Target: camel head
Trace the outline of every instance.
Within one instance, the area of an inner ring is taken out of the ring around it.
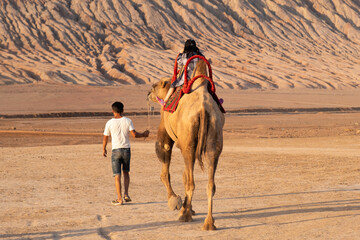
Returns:
[[[171,79],[169,78],[163,78],[158,82],[152,85],[152,87],[149,93],[148,94],[148,100],[150,100],[154,102],[157,102],[156,97],[162,98],[162,99],[166,97],[167,92],[170,87],[171,83]]]

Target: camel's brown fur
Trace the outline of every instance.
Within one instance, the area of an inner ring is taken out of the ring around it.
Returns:
[[[167,189],[168,195],[168,204],[171,209],[180,209],[180,221],[192,221],[192,209],[191,204],[194,188],[194,177],[193,173],[195,160],[197,159],[202,167],[205,158],[208,168],[208,174],[209,178],[207,190],[208,198],[208,214],[204,223],[203,229],[208,230],[216,230],[212,213],[213,197],[216,189],[214,179],[218,161],[223,145],[223,134],[224,116],[208,91],[208,80],[200,78],[193,85],[189,94],[185,94],[180,100],[176,111],[172,113],[161,111],[161,120],[158,132],[156,146],[156,152],[159,159],[163,164],[162,168],[161,179]],[[181,198],[175,194],[171,186],[169,170],[172,149],[175,142],[184,157],[185,167],[183,178],[185,189],[185,199],[182,205]],[[156,96],[164,98],[170,86],[170,79],[163,79],[154,85],[148,97],[156,103]],[[193,75],[206,74],[206,64],[201,59],[198,63]]]

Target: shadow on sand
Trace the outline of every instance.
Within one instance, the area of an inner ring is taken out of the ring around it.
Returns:
[[[344,200],[324,201],[299,204],[282,205],[264,208],[257,208],[237,211],[217,212],[213,212],[215,220],[228,219],[242,219],[251,218],[255,219],[272,217],[284,215],[316,213],[325,212],[323,213],[342,212],[345,214],[334,216],[318,217],[295,221],[290,221],[278,223],[276,224],[281,225],[319,220],[327,218],[337,218],[353,216],[358,216],[360,213],[355,214],[354,211],[360,211],[360,199],[348,199]],[[105,239],[111,239],[110,233],[127,231],[132,230],[157,230],[170,227],[175,227],[182,223],[176,221],[159,221],[161,222],[144,223],[122,226],[116,225],[97,228],[87,228],[71,230],[41,232],[37,232],[20,234],[0,234],[0,239],[58,239],[75,237],[78,238],[85,238],[90,235],[96,234]],[[330,192],[343,192],[360,191],[360,189],[346,189],[342,190],[334,190],[320,191],[304,192],[284,193],[276,194],[247,196],[231,198],[217,198],[216,201],[247,199],[254,198],[264,198],[276,196],[282,196],[325,193]],[[217,228],[221,231],[233,229],[242,229],[252,227],[257,227],[267,225],[267,223],[256,224]],[[197,224],[204,221],[206,214],[205,212],[203,213],[197,213],[193,223]],[[142,203],[135,203],[132,205],[143,204],[163,204],[167,202],[146,202]],[[206,200],[199,200],[205,202]]]

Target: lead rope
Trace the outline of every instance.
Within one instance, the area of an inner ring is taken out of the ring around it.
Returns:
[[[149,98],[147,101],[148,112],[147,110],[147,130],[151,129],[150,128],[150,117],[154,109],[151,105],[150,102]]]
[[[147,105],[148,109],[147,113],[148,111],[147,118],[147,129],[151,128],[150,127],[150,121],[151,107],[150,102],[151,101],[147,100]]]

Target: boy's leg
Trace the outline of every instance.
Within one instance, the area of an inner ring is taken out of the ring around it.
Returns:
[[[115,200],[111,203],[114,205],[118,205],[118,203],[122,204],[123,203],[122,199],[121,190],[121,165],[120,160],[121,154],[119,150],[113,150],[112,153],[112,166],[113,174],[115,181],[115,186],[117,194],[117,204]]]
[[[128,193],[130,181],[130,173],[129,175],[130,169],[130,165],[131,153],[130,148],[126,148],[128,149],[123,149],[123,167],[124,183],[124,189],[125,187],[124,196],[126,202],[132,201],[131,200],[129,197]]]
[[[118,202],[122,203],[123,201],[122,202],[121,187],[121,174],[119,174],[114,177],[115,179],[115,185],[117,194],[117,198]]]
[[[125,172],[125,171],[123,172],[124,178],[124,186],[125,190],[124,192],[124,196],[126,197],[130,196],[128,194],[129,185],[130,181],[130,177],[129,172]]]

